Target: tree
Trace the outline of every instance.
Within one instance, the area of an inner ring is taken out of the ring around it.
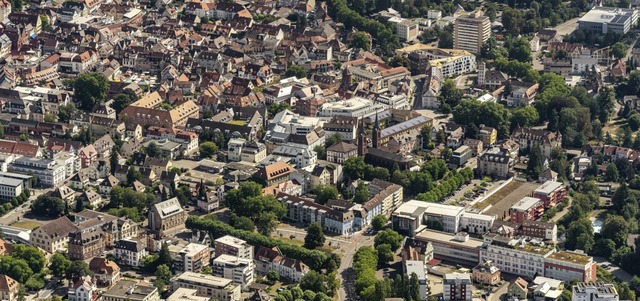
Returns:
[[[634,112],[628,119],[628,124],[630,128],[633,131],[638,131],[636,130],[640,129],[640,114]]]
[[[51,262],[49,268],[54,276],[60,278],[64,278],[68,270],[72,263],[71,260],[68,259],[65,254],[57,252],[55,252],[51,258]]]
[[[520,32],[524,25],[524,19],[522,13],[522,11],[514,9],[508,8],[504,8],[502,15],[502,22],[504,27],[511,36],[516,37]]]
[[[235,214],[231,214],[229,224],[235,228],[238,229],[249,231],[254,231],[255,229],[255,225],[253,221],[249,218],[244,216],[239,216]]]
[[[284,101],[280,101],[282,102],[275,102],[269,105],[268,110],[269,116],[274,116],[278,113],[282,111],[291,109],[291,108],[288,102]]]
[[[388,244],[383,244],[376,247],[377,252],[378,256],[378,260],[379,264],[387,264],[392,261],[394,257],[394,253],[390,245]]]
[[[400,247],[403,237],[397,232],[391,229],[386,229],[379,232],[376,236],[374,240],[374,244],[376,248],[383,244],[387,244],[391,246],[392,252],[396,250]]]
[[[50,123],[55,123],[57,118],[55,114],[51,113],[46,113],[44,116],[44,121]]]
[[[96,103],[104,102],[106,94],[109,89],[108,79],[104,75],[94,72],[82,74],[75,79],[74,84],[74,97],[80,101],[82,109],[87,110],[91,110]]]
[[[159,290],[163,290],[167,283],[169,283],[171,276],[172,278],[172,273],[170,268],[165,264],[160,264],[162,265],[157,266],[156,273],[155,272],[156,280],[154,284]]]
[[[362,204],[369,200],[369,192],[363,181],[359,181],[359,182],[355,190],[355,194],[353,200],[355,203]]]
[[[382,214],[375,216],[372,221],[372,227],[377,231],[379,231],[387,224],[388,220],[386,216]]]
[[[606,169],[605,174],[605,180],[608,181],[614,182],[618,180],[619,176],[618,170],[615,164],[609,164]]]
[[[469,99],[461,102],[453,111],[453,118],[456,123],[465,125],[469,125],[473,124],[478,125],[483,124],[486,126],[497,128],[499,138],[503,138],[508,137],[510,130],[510,112],[501,104],[490,102],[483,102],[473,99]]]
[[[579,219],[574,221],[570,223],[566,231],[565,236],[566,237],[565,246],[568,249],[579,249],[589,253],[595,244],[593,236],[593,229],[591,221],[586,217],[580,217]]]
[[[517,61],[525,63],[529,63],[532,61],[530,45],[526,38],[522,37],[515,40],[516,41],[511,41],[507,47],[509,50],[509,59],[517,60]]]
[[[93,275],[87,263],[81,260],[76,260],[78,261],[73,261],[67,270],[66,274],[68,278],[69,277],[77,278],[86,276],[91,275]]]
[[[621,42],[616,42],[611,48],[611,54],[617,59],[621,59],[627,56],[628,47],[625,44]]]
[[[15,258],[24,260],[29,266],[34,273],[40,273],[44,269],[46,262],[45,256],[37,247],[29,246],[22,244],[14,244],[13,249],[12,256]]]
[[[341,135],[337,133],[335,133],[327,138],[325,141],[325,146],[328,147],[332,146],[339,143],[343,141]]]
[[[278,272],[275,270],[271,269],[266,275],[266,279],[268,280],[270,284],[274,284],[276,282],[280,280],[280,276]]]
[[[199,147],[200,155],[201,158],[209,158],[218,151],[218,146],[214,143],[210,141],[205,141],[207,142],[200,143]]]
[[[447,104],[448,108],[454,108],[462,101],[463,95],[463,91],[457,88],[456,82],[451,79],[446,79],[441,89],[441,101],[446,104]]]
[[[33,273],[28,264],[23,260],[15,258],[11,256],[6,255],[2,255],[0,258],[0,274],[6,275],[14,279],[20,283],[25,283]]]
[[[511,123],[511,127],[514,128],[517,126],[525,127],[529,127],[535,125],[539,119],[539,115],[537,111],[534,107],[530,106],[526,106],[515,109],[513,112],[512,110]]]
[[[324,275],[314,270],[307,272],[300,281],[299,287],[304,291],[309,290],[313,291],[317,293],[316,297],[320,294],[327,294],[332,295],[337,287],[335,284],[335,272],[327,275]]]
[[[126,176],[127,178],[127,182],[131,185],[134,183],[132,182],[139,181],[142,177],[141,172],[138,170],[132,167],[130,167],[127,172]]]
[[[351,157],[344,161],[343,168],[343,172],[345,177],[348,182],[358,179],[362,179],[364,177],[364,173],[366,166],[365,162],[363,157]]]
[[[438,47],[441,48],[453,48],[454,44],[453,31],[453,24],[446,26],[440,33],[438,37]]]
[[[357,32],[352,35],[352,39],[350,45],[350,47],[363,49],[365,51],[369,51],[371,43],[368,35],[364,32]]]
[[[299,65],[292,65],[286,70],[285,75],[285,77],[291,77],[295,76],[295,77],[300,79],[302,78],[306,78],[307,75],[306,70],[305,68]]]
[[[309,249],[314,249],[318,247],[323,246],[325,242],[325,238],[321,224],[318,222],[314,222],[309,225],[305,239],[305,247]]]
[[[618,247],[626,245],[627,239],[629,232],[629,228],[627,223],[623,216],[615,215],[607,218],[603,224],[600,234],[605,238],[612,239]]]
[[[23,10],[23,5],[24,1],[22,0],[12,0],[12,7],[13,11],[15,11],[19,12]]]
[[[527,166],[527,170],[531,176],[537,178],[539,174],[543,171],[544,160],[541,149],[538,143],[534,143],[530,150]]]
[[[325,185],[321,185],[317,187],[315,192],[316,196],[316,203],[321,204],[326,204],[329,200],[333,199],[337,199],[339,195],[337,188],[335,186]]]
[[[65,205],[64,201],[60,198],[49,195],[41,195],[32,203],[31,208],[32,213],[39,215],[56,218],[64,215]]]
[[[145,152],[148,156],[153,157],[159,157],[161,153],[160,149],[159,148],[155,142],[152,142],[148,144],[149,145],[145,148]]]

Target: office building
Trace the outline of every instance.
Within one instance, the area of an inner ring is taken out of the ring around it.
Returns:
[[[61,183],[65,180],[66,171],[66,167],[57,163],[57,161],[43,158],[21,157],[13,162],[9,168],[11,171],[25,174],[32,175],[38,179],[42,185],[49,186],[55,186]]]
[[[241,289],[239,285],[232,283],[232,280],[209,275],[190,272],[185,272],[173,278],[171,282],[173,290],[177,290],[179,288],[184,288],[197,289],[197,296],[207,297],[222,301],[236,301],[241,300]]]
[[[638,14],[635,9],[631,9],[612,7],[595,7],[578,20],[578,28],[584,31],[602,34],[606,34],[610,32],[621,34],[626,34],[631,28],[637,24]]]
[[[488,16],[487,18],[481,10],[477,10],[469,14],[461,16],[456,19],[454,27],[454,48],[465,50],[475,53],[479,53],[482,49],[483,43],[489,39],[491,32],[491,23]]]
[[[614,285],[609,283],[604,283],[600,282],[596,283],[588,282],[579,282],[572,286],[572,301],[618,301],[619,297]]]
[[[532,278],[536,275],[545,275],[545,257],[553,253],[554,249],[544,246],[544,244],[538,245],[531,244],[530,241],[524,238],[514,239],[509,238],[498,235],[486,235],[485,238],[487,245],[480,250],[480,258],[481,262],[490,261],[503,272],[508,273],[528,278]]]

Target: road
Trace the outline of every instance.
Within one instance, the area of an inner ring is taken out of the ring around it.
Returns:
[[[23,208],[24,204],[15,208],[9,212],[4,215],[0,217],[0,224],[5,225],[9,225],[17,221],[18,219],[23,220],[25,212],[28,212],[32,201],[36,199],[39,195],[45,194],[53,190],[53,188],[49,188],[45,189],[31,189],[31,195],[28,201],[24,203],[27,205]]]
[[[341,285],[338,291],[337,300],[355,300],[356,296],[356,293],[354,289],[355,276],[352,267],[354,254],[360,247],[367,246],[373,246],[374,242],[372,235],[365,235],[361,232],[352,236],[349,243],[339,245],[341,250],[344,252],[341,260],[341,264],[338,270],[338,277],[341,282]]]
[[[487,296],[487,301],[497,301],[506,300],[506,297],[505,299],[501,298],[506,295],[508,292],[509,281],[505,281],[500,287]]]
[[[552,28],[552,29],[556,30],[558,35],[561,36],[567,35],[573,32],[577,27],[577,22],[579,18],[574,18],[567,21]],[[539,71],[543,71],[544,67],[539,59],[538,61],[538,56],[542,53],[542,50],[537,51],[532,53],[533,62],[532,63],[534,70]]]

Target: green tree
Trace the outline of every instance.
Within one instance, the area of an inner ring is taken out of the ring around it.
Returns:
[[[538,176],[543,170],[544,159],[542,153],[540,146],[536,143],[531,147],[527,164],[527,170],[531,176],[537,178]]]
[[[164,288],[169,282],[172,276],[172,273],[170,268],[166,264],[162,264],[158,266],[157,265],[156,273],[155,271],[156,280],[153,284],[160,290],[164,290]]]
[[[145,152],[148,156],[153,157],[159,157],[161,153],[161,151],[160,149],[155,142],[152,142],[148,144],[149,145],[145,148]]]
[[[530,106],[525,106],[516,109],[512,111],[511,122],[511,127],[514,128],[517,126],[525,127],[529,127],[535,125],[539,119],[539,115],[537,111],[534,107]]]
[[[509,55],[509,59],[516,60],[520,62],[526,63],[530,63],[532,60],[532,56],[530,45],[527,39],[522,37],[510,42],[508,48]]]
[[[121,111],[134,101],[128,94],[121,93],[114,96],[114,100],[112,106],[112,107],[116,112],[117,113],[121,112]]]
[[[290,110],[291,108],[288,102],[284,101],[280,101],[282,102],[273,103],[269,105],[268,110],[269,116],[274,116],[278,113],[285,110]]]
[[[339,193],[336,187],[335,186],[325,185],[321,185],[316,188],[315,194],[316,196],[315,202],[319,204],[326,204],[329,200],[333,199],[337,199],[339,195]]]
[[[593,236],[593,229],[591,221],[586,217],[582,217],[570,223],[566,231],[565,236],[566,237],[565,246],[568,249],[579,249],[589,253],[595,244]]]
[[[106,94],[109,89],[108,79],[104,75],[94,72],[82,74],[75,79],[74,84],[74,97],[80,101],[82,109],[87,110],[91,110],[96,103],[104,102]]]
[[[378,258],[379,265],[380,264],[387,264],[392,261],[393,261],[394,257],[394,253],[389,244],[383,244],[376,247]]]
[[[41,195],[31,204],[31,210],[33,214],[45,216],[50,217],[59,217],[63,215],[65,208],[65,204],[63,200],[57,197],[49,195]]]
[[[343,166],[343,172],[345,177],[348,182],[358,179],[362,179],[364,177],[364,173],[366,166],[365,162],[363,157],[351,157],[344,161]]]
[[[614,215],[607,218],[603,224],[600,234],[604,237],[613,240],[618,247],[626,245],[629,232],[628,222],[623,217],[618,215]]]
[[[462,90],[458,89],[456,83],[451,79],[446,79],[441,89],[440,94],[441,102],[447,105],[447,111],[458,106],[462,100],[464,94]]]
[[[518,36],[520,32],[524,25],[524,18],[521,10],[514,9],[508,8],[504,8],[502,15],[502,23],[504,27],[507,31],[509,33],[514,37]]]
[[[210,141],[205,141],[207,142],[200,143],[199,147],[200,155],[201,158],[209,158],[213,155],[218,151],[218,146],[214,143]]]
[[[352,35],[352,39],[350,45],[350,47],[355,48],[359,48],[369,52],[371,43],[368,35],[364,32],[357,32]]]
[[[359,181],[357,186],[355,190],[355,194],[353,200],[355,203],[362,204],[369,200],[369,192],[363,181]]]
[[[453,31],[453,24],[446,26],[440,33],[438,37],[438,47],[448,49],[453,48],[454,44]]]
[[[635,112],[633,113],[632,113],[628,119],[628,124],[630,128],[633,131],[638,131],[636,130],[640,129],[640,114]]]
[[[618,180],[619,176],[619,173],[617,168],[615,164],[609,164],[606,169],[605,174],[605,180],[614,182]]]
[[[325,141],[325,146],[328,147],[332,146],[339,143],[343,141],[341,135],[337,133],[335,133],[327,138]]]
[[[392,251],[396,250],[400,247],[403,237],[397,232],[391,229],[386,229],[379,232],[376,236],[374,240],[374,245],[377,249],[381,244],[387,244],[391,247]]]
[[[13,247],[12,256],[15,258],[24,260],[29,266],[34,273],[40,273],[44,269],[46,262],[45,256],[37,247],[29,246],[22,244],[14,244]]]
[[[386,224],[387,224],[388,220],[386,216],[382,214],[375,216],[372,221],[372,227],[377,231],[379,231],[383,229]]]
[[[55,252],[51,258],[49,268],[53,275],[54,276],[60,278],[64,278],[68,270],[72,263],[67,257],[66,254]]]
[[[46,113],[44,116],[44,121],[47,122],[52,123],[56,122],[57,117],[56,116],[55,114],[51,113]]]
[[[292,65],[287,69],[285,73],[285,77],[292,77],[294,76],[298,78],[306,78],[307,74],[306,69],[303,67],[299,65],[294,65],[296,64]]]
[[[249,218],[244,216],[239,216],[235,214],[231,214],[229,224],[235,228],[238,229],[249,231],[254,231],[255,229],[255,225],[253,221]]]
[[[314,249],[323,246],[325,242],[325,238],[321,224],[318,222],[314,222],[309,225],[305,239],[305,247],[309,249]]]
[[[132,182],[139,181],[142,177],[142,175],[140,171],[132,167],[130,167],[127,172],[127,182],[131,185],[134,183]]]
[[[80,277],[89,276],[93,275],[87,263],[81,260],[76,260],[78,261],[73,261],[69,267],[66,272],[67,277],[72,277],[76,278]]]
[[[280,280],[280,276],[278,272],[275,270],[271,269],[266,275],[267,282],[268,280],[270,284],[274,284],[276,282]]]
[[[6,275],[14,279],[20,283],[25,283],[33,273],[28,264],[23,260],[7,255],[2,255],[0,258],[0,274]]]
[[[621,59],[627,56],[628,47],[625,44],[621,42],[616,42],[611,48],[611,54],[617,59]]]

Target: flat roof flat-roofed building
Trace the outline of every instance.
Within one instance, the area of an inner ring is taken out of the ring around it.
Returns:
[[[445,275],[443,281],[443,301],[471,301],[472,299],[473,284],[472,283],[470,274],[462,273],[449,273]]]
[[[596,269],[596,264],[591,256],[589,256],[580,251],[576,250],[577,251],[563,251],[555,252],[546,257],[544,268],[545,266],[544,276],[568,282],[575,280],[587,282],[593,282],[597,280]]]
[[[160,301],[160,296],[157,288],[151,285],[140,285],[137,281],[127,280],[121,280],[107,291],[102,294],[101,299],[104,301]]]
[[[211,298],[222,301],[237,301],[241,300],[241,289],[239,285],[233,283],[232,279],[227,279],[214,276],[190,272],[185,272],[173,278],[172,283],[172,287],[175,291],[179,288],[189,288],[197,290],[197,295]]]
[[[510,219],[515,222],[520,223],[526,220],[536,220],[541,217],[544,212],[544,205],[543,201],[537,198],[531,197],[525,197],[510,208]]]
[[[478,53],[481,51],[483,44],[487,41],[491,34],[491,21],[480,9],[466,15],[458,17],[455,21],[454,30],[454,48],[470,51],[474,53]]]
[[[415,235],[414,241],[418,244],[426,245],[428,243],[432,243],[434,250],[434,257],[443,260],[470,265],[477,265],[479,262],[480,250],[484,243],[482,240],[474,238],[470,238],[468,234],[464,233],[457,234],[447,233],[430,229],[426,229]]]
[[[371,116],[381,112],[387,109],[382,104],[376,103],[368,99],[360,97],[354,97],[349,99],[333,102],[324,103],[318,111],[318,116],[323,117],[334,117],[338,116],[351,117],[355,117],[359,119]]]
[[[613,284],[600,282],[595,283],[591,282],[579,282],[572,286],[572,301],[619,301],[619,296]]]
[[[485,235],[486,246],[480,249],[480,261],[491,261],[503,272],[512,274],[528,278],[532,278],[536,275],[545,275],[545,257],[553,253],[554,249],[547,246],[540,241],[538,242],[531,239],[522,238],[514,239],[498,235]]]
[[[454,233],[458,231],[462,214],[464,210],[462,207],[452,206],[426,202],[415,200],[411,200],[400,205],[392,214],[392,225],[395,230],[403,232],[408,235],[412,236],[420,229],[423,223],[433,222],[437,221],[442,225],[443,231]]]
[[[620,34],[625,34],[638,22],[638,14],[635,9],[631,9],[612,7],[595,7],[578,20],[578,28],[584,31],[605,34],[612,32]]]
[[[541,199],[544,203],[544,208],[549,208],[553,207],[564,200],[566,196],[567,188],[563,183],[554,181],[547,181],[533,191],[533,197]]]
[[[55,186],[61,183],[65,180],[66,168],[65,166],[58,164],[56,160],[47,159],[41,158],[21,157],[17,159],[10,165],[9,170],[20,173],[32,175],[39,179],[41,184],[47,186]]]
[[[214,248],[215,252],[214,259],[224,254],[235,256],[246,259],[253,259],[254,247],[243,240],[230,235],[226,235],[215,240],[214,243]]]

